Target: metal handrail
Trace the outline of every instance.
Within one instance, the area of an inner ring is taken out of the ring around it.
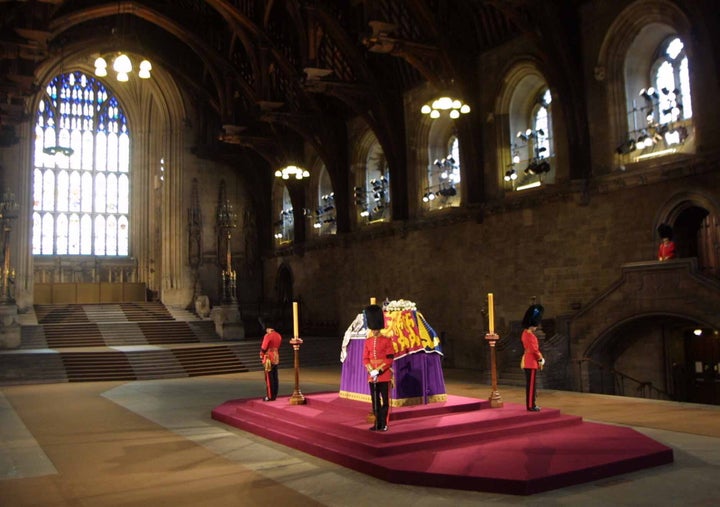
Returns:
[[[637,386],[635,390],[637,396],[645,398],[667,399],[671,399],[669,393],[655,386],[649,381],[642,381],[617,370],[591,358],[586,357],[577,360],[579,371],[580,392],[584,392],[582,381],[582,367],[584,363],[598,367],[602,371],[607,371],[613,375],[613,381],[617,391],[621,395],[625,395],[625,381],[627,380],[635,383]],[[604,391],[604,384],[601,389]]]

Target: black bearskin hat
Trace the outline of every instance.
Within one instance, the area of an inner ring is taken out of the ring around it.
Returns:
[[[544,310],[543,306],[536,304],[532,304],[527,310],[523,318],[522,323],[523,328],[528,328],[532,326],[536,327],[540,325],[542,318]]]
[[[364,309],[365,319],[366,317],[367,328],[371,330],[380,330],[384,328],[384,317],[383,312],[381,307],[377,305],[369,305]]]
[[[660,237],[661,238],[667,238],[671,240],[673,237],[673,230],[671,226],[665,223],[659,225],[657,230]]]

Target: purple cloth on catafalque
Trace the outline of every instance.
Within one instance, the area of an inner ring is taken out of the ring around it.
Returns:
[[[422,404],[446,400],[447,396],[442,369],[442,355],[439,346],[431,349],[423,348],[403,356],[395,360],[393,366],[395,385],[391,392],[392,406],[404,406]],[[362,361],[364,342],[367,333],[361,313],[346,331],[341,352],[342,367],[339,397],[370,402],[370,394],[366,370],[363,366]],[[434,332],[420,316],[421,324],[434,336]]]

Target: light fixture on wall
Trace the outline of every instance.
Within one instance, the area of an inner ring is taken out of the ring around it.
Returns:
[[[288,180],[292,178],[299,180],[301,180],[304,178],[308,178],[310,175],[309,171],[300,167],[293,165],[288,165],[275,171],[275,176],[284,180]]]
[[[370,222],[382,219],[390,204],[389,195],[389,182],[387,176],[382,176],[378,178],[371,179],[367,187],[355,186],[353,192],[355,205],[360,209],[360,216],[367,219]]]
[[[633,107],[629,114],[632,115],[633,129],[627,135],[627,139],[616,148],[616,154],[623,155],[636,154],[635,161],[675,152],[672,146],[683,144],[689,135],[686,125],[675,125],[681,120],[680,116],[683,112],[683,106],[681,100],[681,92],[678,88],[671,90],[665,87],[658,90],[652,87],[642,88],[638,94],[644,101],[644,106],[638,106],[635,100],[633,100]],[[637,113],[644,117],[644,123],[638,126]]]
[[[224,199],[219,202],[216,212],[216,223],[219,233],[224,239],[226,248],[225,257],[225,268],[222,273],[222,280],[223,294],[222,296],[223,304],[227,304],[236,302],[236,273],[232,266],[231,242],[232,232],[237,226],[237,215],[234,211],[232,205],[228,199]]]
[[[449,198],[457,195],[457,190],[456,185],[459,181],[459,166],[451,153],[447,157],[440,159],[436,159],[430,169],[429,174],[439,183],[427,187],[422,199],[424,203],[430,203],[439,198],[445,198],[438,202],[446,203]]]
[[[470,112],[470,106],[459,99],[448,96],[442,96],[428,102],[421,107],[421,113],[427,115],[432,119],[436,119],[440,118],[442,114],[446,114],[450,119],[458,119],[462,114],[466,114]]]
[[[10,236],[12,229],[12,225],[18,216],[19,204],[16,202],[14,193],[9,190],[5,190],[0,201],[0,224],[2,232],[3,250],[3,260],[2,271],[0,279],[0,304],[13,304],[14,300],[11,286],[14,285],[15,277],[15,270],[11,267],[10,258]]]
[[[548,138],[545,131],[541,128],[534,130],[529,128],[517,132],[516,137],[517,142],[510,145],[512,159],[503,177],[504,181],[510,185],[513,191],[520,191],[541,186],[544,175],[550,172],[551,166],[548,160]],[[527,166],[521,171],[515,167],[521,163],[521,149],[526,147],[532,143],[532,154],[528,153],[530,157],[527,162]]]
[[[304,213],[307,218],[313,221],[313,228],[318,229],[324,228],[322,226],[329,223],[332,228],[332,224],[336,223],[336,216],[334,191],[330,193],[321,196],[321,202],[315,212],[309,209],[305,209]]]
[[[291,232],[294,225],[294,208],[291,207],[282,209],[279,213],[279,219],[273,223],[275,231],[274,236],[278,243],[288,243],[292,241]],[[303,211],[306,216],[309,210],[303,210]]]
[[[540,182],[536,185],[529,186],[525,183],[528,177],[537,176],[542,176],[550,171],[551,167],[547,159],[548,148],[541,145],[547,141],[546,132],[542,129],[538,129],[534,130],[529,128],[517,132],[516,137],[521,144],[519,145],[511,144],[512,156],[511,170],[506,171],[504,178],[505,182],[511,182],[515,189],[515,181],[519,176],[513,167],[521,161],[519,148],[523,147],[529,143],[533,143],[533,155],[528,162],[527,166],[523,171],[525,177],[516,190],[520,190],[539,186]]]

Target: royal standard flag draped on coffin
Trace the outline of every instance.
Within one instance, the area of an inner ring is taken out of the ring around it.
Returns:
[[[395,360],[407,355],[422,350],[429,352],[441,352],[439,340],[435,332],[427,323],[420,313],[413,310],[384,311],[385,321],[385,331],[392,335],[395,351]]]

